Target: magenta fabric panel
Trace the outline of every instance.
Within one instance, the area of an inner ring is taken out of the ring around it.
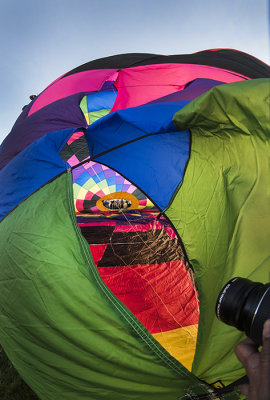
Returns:
[[[86,223],[83,222],[79,223],[78,224],[79,227],[94,226],[100,226],[101,224],[101,222],[90,222]],[[116,226],[116,222],[114,221],[105,221],[107,222],[102,221],[102,226]]]
[[[100,90],[104,82],[112,76],[118,70],[114,69],[103,69],[99,70],[95,70],[80,72],[76,74],[68,76],[64,78],[56,80],[53,84],[48,87],[35,101],[29,112],[28,116],[29,116],[44,107],[51,103],[74,94],[81,92],[88,92],[93,91]]]
[[[225,70],[209,66],[190,64],[162,64],[157,65],[152,65],[133,67],[122,70],[119,73],[115,85],[118,91],[117,98],[111,111],[113,111],[125,108],[138,106],[154,100],[158,98],[178,91],[184,88],[187,83],[197,78],[209,78],[227,83],[248,79],[248,78],[240,74]]]
[[[146,231],[150,229],[154,229],[158,230],[165,229],[166,232],[171,239],[174,239],[178,237],[173,229],[174,228],[169,227],[169,226],[164,228],[164,225],[157,221],[153,222],[155,223],[142,224],[122,225],[116,226],[114,232],[121,232]]]

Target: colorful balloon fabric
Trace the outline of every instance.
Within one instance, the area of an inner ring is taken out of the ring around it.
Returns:
[[[0,244],[1,252],[0,275],[0,343],[22,377],[42,400],[107,400],[241,399],[233,383],[246,374],[234,354],[233,347],[244,337],[241,332],[218,321],[215,315],[215,304],[219,291],[230,278],[240,276],[267,283],[270,268],[268,239],[270,234],[269,191],[270,67],[252,56],[235,50],[215,49],[187,55],[124,54],[91,61],[61,76],[26,106],[1,146],[0,159]]]

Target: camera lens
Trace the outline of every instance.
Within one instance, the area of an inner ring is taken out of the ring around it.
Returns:
[[[247,279],[237,277],[229,281],[222,289],[218,297],[216,305],[216,314],[219,319],[226,324],[231,325],[242,331],[255,342],[260,346],[262,343],[262,334],[264,322],[270,318],[270,283],[264,284],[257,282],[253,282]]]

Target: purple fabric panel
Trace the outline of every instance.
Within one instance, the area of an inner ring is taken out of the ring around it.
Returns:
[[[108,178],[112,177],[116,175],[115,171],[111,170],[112,169],[108,169],[104,171],[104,174],[106,178]]]
[[[124,192],[128,191],[128,190],[130,187],[130,185],[126,184],[124,184],[122,188],[122,192]]]
[[[79,106],[81,100],[85,94],[89,94],[89,92],[83,92],[67,97],[47,106],[26,118],[27,110],[29,106],[25,109],[16,122],[14,126],[1,147],[0,160],[0,169],[2,169],[11,159],[37,139],[50,132],[71,128],[86,128],[87,126],[85,118]]]
[[[199,78],[188,83],[183,90],[176,92],[160,98],[149,103],[147,104],[151,104],[165,102],[172,102],[177,101],[192,100],[211,89],[213,87],[222,84],[224,84],[224,82],[209,79]]]
[[[125,180],[126,179],[121,176],[116,176],[116,184],[123,184]]]
[[[87,169],[89,172],[91,176],[92,176],[102,171],[103,171],[102,165],[98,163],[95,163],[95,164],[88,168]]]
[[[103,85],[100,91],[113,90],[113,89],[117,90],[116,89],[114,85],[115,82],[113,81],[106,81]]]
[[[76,181],[80,176],[81,174],[85,172],[85,170],[83,166],[83,165],[76,168],[72,171],[73,181],[73,182],[77,182]]]

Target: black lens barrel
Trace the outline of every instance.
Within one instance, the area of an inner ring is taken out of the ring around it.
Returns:
[[[270,318],[270,284],[269,284],[267,289],[262,296],[261,295],[260,301],[254,314],[252,323],[250,329],[249,335],[248,336],[260,345],[262,344],[262,336],[263,326],[265,321]],[[259,343],[257,338],[261,338],[260,339]]]
[[[218,297],[216,305],[216,314],[219,319],[226,324],[231,325],[242,331],[243,331],[259,345],[262,344],[262,333],[263,325],[266,319],[270,318],[270,284],[264,284],[257,282],[253,282],[248,279],[236,277],[230,280],[222,289]]]

